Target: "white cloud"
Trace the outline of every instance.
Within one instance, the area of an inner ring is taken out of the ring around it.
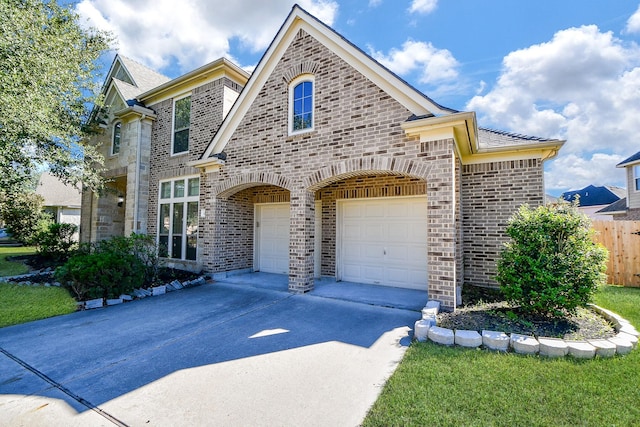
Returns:
[[[473,97],[466,109],[478,111],[480,124],[537,136],[562,138],[568,141],[548,169],[547,185],[551,188],[580,187],[590,183],[621,183],[621,174],[615,167],[616,162],[638,151],[636,136],[640,131],[640,52],[635,44],[626,44],[608,32],[602,33],[595,25],[558,31],[551,41],[513,52],[504,58],[502,72],[494,87],[484,95]],[[616,182],[606,182],[607,176]]]
[[[402,45],[402,49],[392,49],[388,55],[370,48],[370,52],[373,57],[382,64],[394,72],[400,75],[406,75],[416,71],[420,72],[419,82],[431,84],[455,79],[458,75],[458,70],[459,64],[450,51],[443,49],[437,49],[430,43],[418,41],[408,40]]]
[[[438,0],[412,0],[411,6],[409,8],[409,13],[429,13],[433,11],[437,6]]]
[[[547,191],[553,192],[557,192],[580,189],[592,184],[596,186],[609,185],[617,185],[626,186],[625,176],[623,170],[614,166],[626,158],[620,155],[600,153],[596,153],[590,156],[586,156],[582,157],[575,154],[571,154],[560,157],[549,164],[545,173],[545,182]]]
[[[296,0],[271,0],[267,2],[247,0],[226,1],[218,0],[193,0],[177,2],[173,0],[141,0],[134,2],[126,0],[82,0],[76,7],[79,14],[95,27],[112,31],[118,37],[118,48],[121,53],[159,70],[176,60],[180,68],[184,72],[223,56],[230,58],[229,49],[231,39],[238,39],[244,48],[256,53],[266,48],[275,35]],[[325,23],[332,25],[338,11],[338,3],[332,0],[298,0],[299,5]]]
[[[628,19],[627,24],[625,30],[626,33],[639,33],[640,31],[640,6],[639,6],[635,13]]]
[[[382,0],[369,0],[368,6],[373,8],[379,6],[382,2]]]

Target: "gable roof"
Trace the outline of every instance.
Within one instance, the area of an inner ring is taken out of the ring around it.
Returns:
[[[447,115],[458,111],[440,105],[413,87],[340,35],[334,30],[295,4],[288,16],[262,57],[244,89],[219,129],[198,162],[204,164],[209,157],[222,151],[260,91],[300,29],[304,31],[352,66],[410,111],[417,116]]]
[[[640,151],[633,155],[616,165],[616,167],[621,168],[636,163],[640,163]]]
[[[77,207],[81,207],[81,193],[79,189],[70,185],[65,184],[52,174],[45,172],[41,176],[37,186],[35,192],[43,197],[44,201],[44,206],[56,206]]]
[[[124,102],[132,100],[141,94],[165,83],[171,79],[135,61],[120,54],[117,54],[112,63],[103,87],[103,92],[105,95],[112,84],[113,84]]]
[[[607,205],[620,200],[620,196],[611,190],[615,187],[602,186],[598,187],[590,185],[582,189],[566,192],[561,195],[561,198],[567,201],[572,202],[577,197],[579,197],[579,206],[583,207],[590,206]],[[616,187],[616,191],[618,190],[625,191]]]
[[[621,213],[625,213],[627,210],[627,201],[626,197],[620,199],[613,203],[594,213],[603,213],[608,214]]]

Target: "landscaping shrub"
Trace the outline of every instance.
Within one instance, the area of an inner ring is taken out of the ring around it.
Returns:
[[[158,279],[159,263],[156,246],[153,238],[145,235],[133,234],[129,237],[118,237],[90,244],[81,245],[76,255],[72,256],[66,264],[56,270],[56,279],[71,290],[79,300],[98,298],[117,298],[120,294],[129,293],[136,288],[152,286]]]
[[[605,248],[593,242],[591,224],[589,218],[579,212],[576,204],[562,203],[544,206],[532,209],[524,204],[509,221],[506,231],[511,239],[506,245],[497,264],[497,280],[506,299],[511,302],[520,305],[522,310],[547,315],[560,316],[567,312],[574,312],[577,307],[587,305],[598,286],[606,282],[605,270],[608,254]]]
[[[26,192],[9,195],[3,193],[0,200],[0,215],[5,223],[8,231],[15,239],[24,244],[28,245],[32,245],[38,233],[46,230],[52,221],[49,215],[42,209],[44,199],[39,195],[33,192]]]
[[[50,223],[46,229],[38,232],[34,240],[38,254],[57,263],[64,262],[68,259],[78,247],[77,243],[74,236],[78,229],[77,225],[65,223]]]
[[[98,298],[115,298],[124,293],[130,293],[134,289],[141,286],[143,282],[144,270],[142,263],[133,255],[108,252],[81,253],[71,257],[67,263],[56,270],[56,279],[62,283],[74,293],[78,300]]]

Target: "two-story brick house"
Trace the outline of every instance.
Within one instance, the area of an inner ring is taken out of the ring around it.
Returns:
[[[343,281],[419,289],[452,308],[463,283],[494,285],[495,263],[505,239],[504,228],[510,215],[523,203],[540,206],[544,201],[543,161],[555,155],[564,141],[529,137],[477,127],[475,112],[460,112],[441,106],[415,89],[317,19],[295,5],[250,78],[229,61],[220,60],[134,96],[129,112],[109,113],[108,124],[130,117],[142,127],[149,148],[141,151],[140,173],[135,181],[127,179],[125,211],[127,225],[124,230],[153,234],[166,249],[165,257],[174,264],[219,275],[256,271],[288,274],[290,291],[303,293],[313,288],[314,277],[327,276]],[[95,207],[91,222],[82,226],[93,230],[101,207]],[[113,139],[107,123],[102,145]],[[140,189],[137,199],[129,196],[133,189]],[[138,169],[129,165],[126,177]],[[93,233],[89,239],[107,237]]]

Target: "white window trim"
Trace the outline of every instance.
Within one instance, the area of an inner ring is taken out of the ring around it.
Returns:
[[[187,175],[158,181],[157,225],[156,234],[156,244],[160,246],[160,237],[161,223],[160,206],[166,204],[170,204],[169,215],[169,240],[166,248],[168,256],[162,258],[170,260],[189,262],[196,262],[198,256],[197,243],[196,246],[196,260],[192,260],[186,259],[186,249],[187,241],[186,237],[187,205],[188,202],[198,202],[198,212],[200,208],[199,200],[200,198],[200,191],[201,177],[198,175]],[[172,258],[171,249],[171,238],[172,234],[174,217],[173,212],[173,207],[174,203],[184,203],[183,210],[183,219],[184,223],[182,235],[182,246],[181,251],[183,255],[182,258]],[[198,195],[194,196],[188,196],[188,180],[198,178],[199,182]],[[174,181],[185,181],[185,196],[181,197],[174,197]],[[171,193],[169,198],[162,198],[162,183],[171,182]]]
[[[289,136],[301,134],[314,131],[315,127],[316,110],[315,106],[316,92],[315,76],[312,74],[302,74],[294,79],[289,83],[288,92],[288,134]],[[311,127],[293,131],[293,105],[294,87],[303,82],[312,82],[312,120]]]
[[[176,153],[174,151],[175,146],[174,143],[175,134],[176,102],[188,97],[191,97],[191,92],[189,92],[173,98],[172,119],[171,137],[170,156],[181,156],[189,153],[189,145],[187,150],[182,152]],[[190,106],[190,120],[191,118],[191,104]],[[191,132],[191,128],[189,125],[189,132]]]
[[[112,128],[111,139],[111,143],[110,156],[118,156],[122,150],[122,138],[123,122],[119,120],[113,124]],[[115,133],[116,127],[119,123],[120,125],[120,144],[118,148],[118,152],[114,152],[115,146],[114,141],[115,143]]]
[[[640,192],[640,189],[638,189],[636,184],[640,178],[640,164],[636,164],[632,166],[631,165],[632,184],[633,191],[637,193]],[[637,168],[639,173],[636,176],[636,169]]]

